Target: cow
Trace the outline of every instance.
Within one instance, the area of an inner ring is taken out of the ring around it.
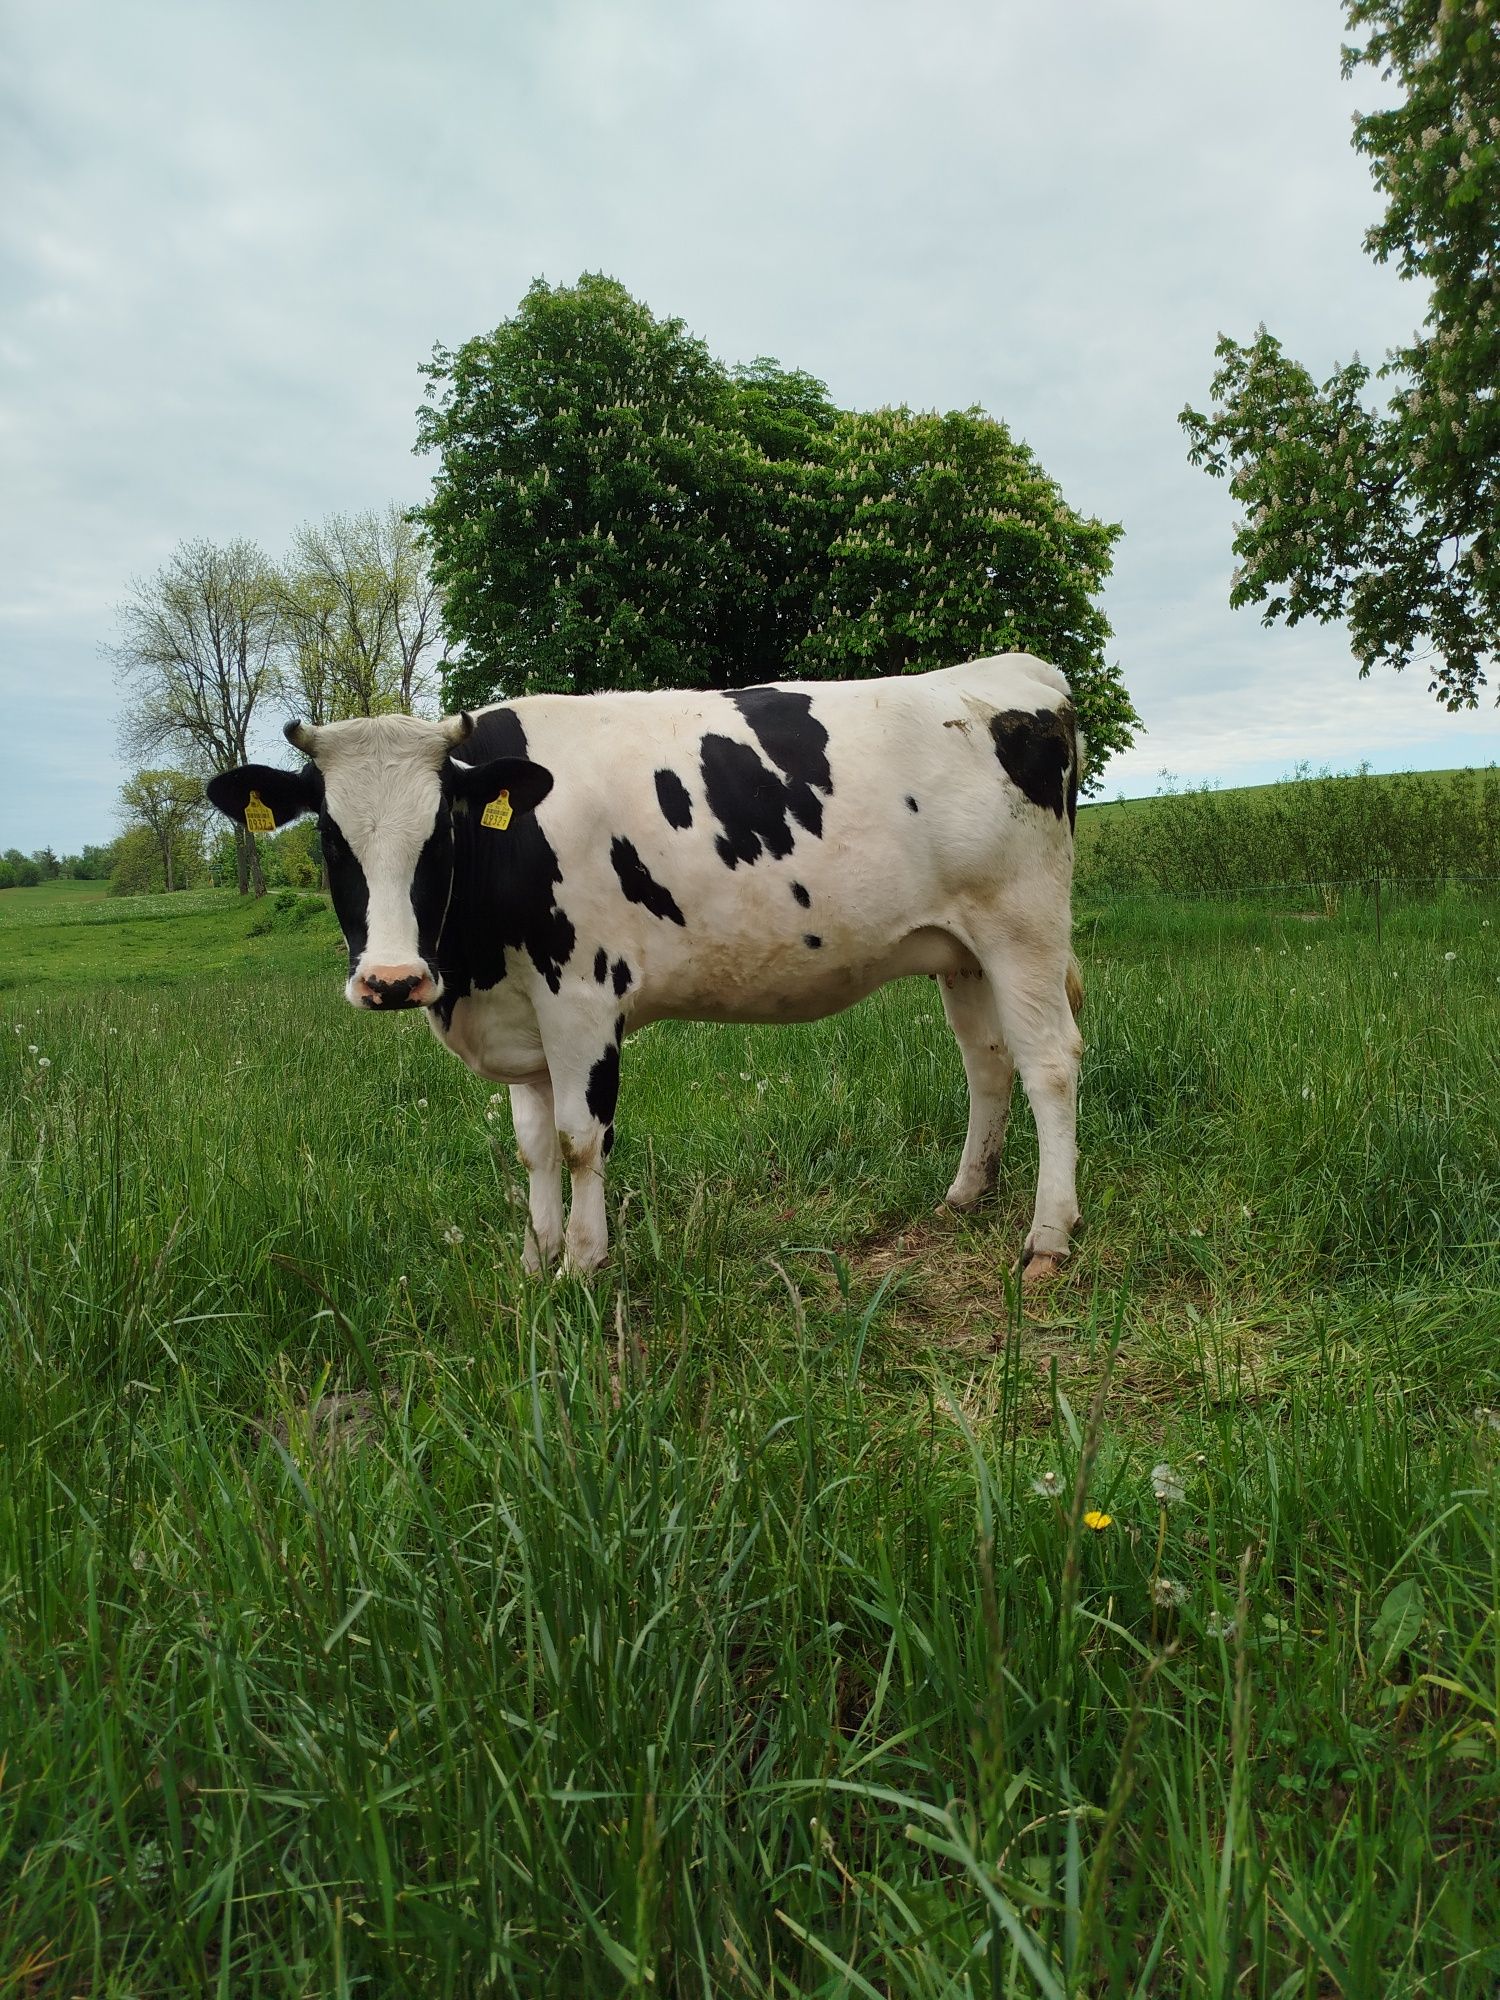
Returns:
[[[529,1178],[525,1268],[593,1272],[608,1256],[604,1166],[614,1140],[622,1046],[628,1033],[663,1018],[742,1023],[808,1022],[845,1009],[894,978],[935,975],[968,1078],[969,1128],[947,1203],[971,1208],[996,1180],[1016,1067],[1035,1113],[1040,1171],[1022,1275],[1033,1281],[1061,1268],[1079,1218],[1075,1189],[1079,987],[1071,949],[1070,895],[1080,748],[1068,683],[1059,669],[1020,653],[916,675],[842,683],[783,683],[722,692],[674,691],[525,696],[436,721],[396,715],[285,727],[306,760],[296,772],[256,763],[212,778],[207,796],[225,815],[257,832],[315,812],[335,911],[348,948],[347,1000],[382,1014],[422,1007],[437,1038],[481,1077],[508,1084],[519,1154]],[[571,1204],[564,1228],[562,1163],[571,1174]]]

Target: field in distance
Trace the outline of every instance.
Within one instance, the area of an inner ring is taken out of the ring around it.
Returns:
[[[361,1017],[343,1003],[341,941],[321,898],[196,892],[132,904],[61,886],[0,893],[0,1362],[0,1992],[806,1995],[1491,1995],[1500,1979],[1500,1229],[1500,898],[1451,893],[1368,912],[1085,897],[1081,1180],[1087,1227],[1066,1281],[1024,1302],[1012,1282],[1036,1161],[1021,1099],[996,1202],[965,1219],[935,1212],[964,1134],[962,1071],[932,984],[915,980],[805,1030],[658,1026],[628,1044],[611,1181],[615,1262],[592,1286],[524,1278],[508,1104],[438,1047],[419,1017]]]

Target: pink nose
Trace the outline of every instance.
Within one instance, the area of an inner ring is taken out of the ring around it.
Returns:
[[[357,1003],[369,1009],[387,1011],[429,1004],[437,998],[438,986],[424,965],[410,966],[376,966],[368,968],[352,980],[351,995]]]

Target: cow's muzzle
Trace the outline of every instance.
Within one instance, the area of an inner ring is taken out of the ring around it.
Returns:
[[[353,1004],[375,1011],[394,1011],[433,1004],[442,989],[425,966],[376,966],[354,975],[349,981],[348,996]]]

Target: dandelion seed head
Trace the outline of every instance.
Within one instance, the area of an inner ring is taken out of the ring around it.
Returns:
[[[1173,1609],[1182,1607],[1188,1600],[1190,1593],[1186,1583],[1160,1576],[1153,1582],[1152,1591],[1154,1601],[1158,1607]]]
[[[442,1241],[450,1247],[458,1247],[464,1242],[464,1236],[462,1230],[455,1225],[448,1225],[442,1232]]]
[[[1061,1487],[1059,1476],[1055,1470],[1049,1469],[1030,1481],[1031,1491],[1039,1497],[1046,1498],[1056,1497],[1060,1493]]]
[[[1209,1614],[1205,1622],[1205,1632],[1210,1639],[1229,1641],[1234,1637],[1236,1630],[1236,1620],[1234,1615],[1215,1611]]]
[[[1181,1476],[1170,1464],[1163,1462],[1154,1466],[1150,1474],[1152,1490],[1159,1504],[1163,1506],[1178,1504],[1185,1499],[1185,1486]]]

